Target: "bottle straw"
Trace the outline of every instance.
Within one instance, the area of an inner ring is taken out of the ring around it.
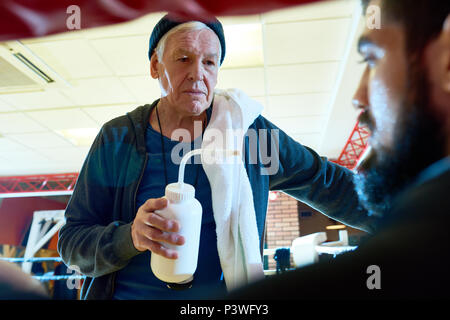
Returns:
[[[188,159],[193,156],[204,153],[209,152],[216,155],[217,156],[220,152],[223,157],[226,157],[237,156],[241,153],[237,150],[225,149],[196,149],[187,153],[182,159],[180,163],[178,179],[178,183],[182,189],[184,182],[184,176],[185,166],[187,162]]]

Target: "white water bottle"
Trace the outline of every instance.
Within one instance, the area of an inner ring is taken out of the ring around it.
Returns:
[[[199,201],[195,197],[195,189],[192,185],[184,183],[184,170],[186,162],[191,156],[207,152],[209,156],[215,158],[239,155],[239,152],[232,150],[207,150],[197,149],[189,152],[182,158],[179,169],[179,177],[178,182],[167,185],[165,191],[165,196],[168,201],[167,207],[161,210],[157,210],[154,212],[165,218],[178,221],[180,226],[179,234],[185,238],[185,243],[182,245],[172,245],[167,243],[163,243],[164,246],[177,251],[178,255],[178,259],[169,259],[157,254],[152,253],[151,258],[151,268],[155,276],[168,284],[185,284],[191,282],[197,267],[200,235],[201,229],[202,207]]]
[[[166,283],[181,283],[190,282],[197,267],[198,253],[201,227],[202,209],[200,202],[194,198],[195,194],[195,190],[193,186],[185,183],[173,183],[166,186],[165,192],[165,196],[168,201],[167,207],[162,210],[154,211],[158,214],[165,218],[178,221],[180,226],[179,234],[185,238],[185,243],[181,246],[164,243],[163,246],[177,251],[178,255],[178,259],[169,259],[157,254],[152,253],[151,260],[151,267],[155,276]]]

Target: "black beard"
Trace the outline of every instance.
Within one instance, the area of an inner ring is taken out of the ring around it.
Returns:
[[[391,209],[395,199],[417,176],[420,172],[433,163],[445,157],[445,137],[442,130],[443,126],[437,115],[433,114],[428,95],[428,86],[424,72],[416,79],[415,94],[415,103],[403,103],[394,135],[393,149],[389,150],[381,148],[376,150],[373,148],[370,156],[364,162],[362,171],[354,176],[355,189],[358,194],[361,203],[368,211],[370,215],[383,216]]]

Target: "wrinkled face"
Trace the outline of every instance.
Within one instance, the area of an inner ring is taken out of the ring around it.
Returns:
[[[366,64],[366,68],[363,74],[353,100],[354,105],[362,110],[359,122],[367,125],[372,133],[369,142],[371,150],[366,158],[361,164],[355,177],[356,190],[362,203],[371,214],[382,215],[389,210],[394,199],[411,181],[422,170],[445,155],[445,144],[441,130],[442,126],[437,119],[434,109],[435,99],[430,97],[433,87],[429,78],[429,67],[433,62],[422,59],[414,61],[411,54],[406,52],[405,30],[401,25],[390,22],[382,22],[381,29],[366,29],[360,37],[358,49]],[[372,1],[371,4],[379,4],[381,1]]]
[[[159,80],[162,93],[162,98],[173,107],[182,115],[199,115],[211,104],[217,79],[220,57],[220,43],[216,34],[212,31],[208,29],[203,29],[199,30],[179,31],[169,36],[167,40],[161,61],[158,61],[158,56],[154,53],[151,59],[151,73],[152,77]]]

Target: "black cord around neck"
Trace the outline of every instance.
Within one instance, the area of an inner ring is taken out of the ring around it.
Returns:
[[[166,187],[169,183],[168,182],[167,167],[165,153],[164,137],[163,136],[162,128],[158,111],[158,106],[155,106],[158,123],[160,134],[161,141],[161,145],[163,160],[164,172]],[[200,166],[197,166],[196,178],[194,184],[194,188],[196,188],[199,176]],[[203,141],[203,136],[205,129],[205,121],[202,121],[202,132],[201,136]]]

